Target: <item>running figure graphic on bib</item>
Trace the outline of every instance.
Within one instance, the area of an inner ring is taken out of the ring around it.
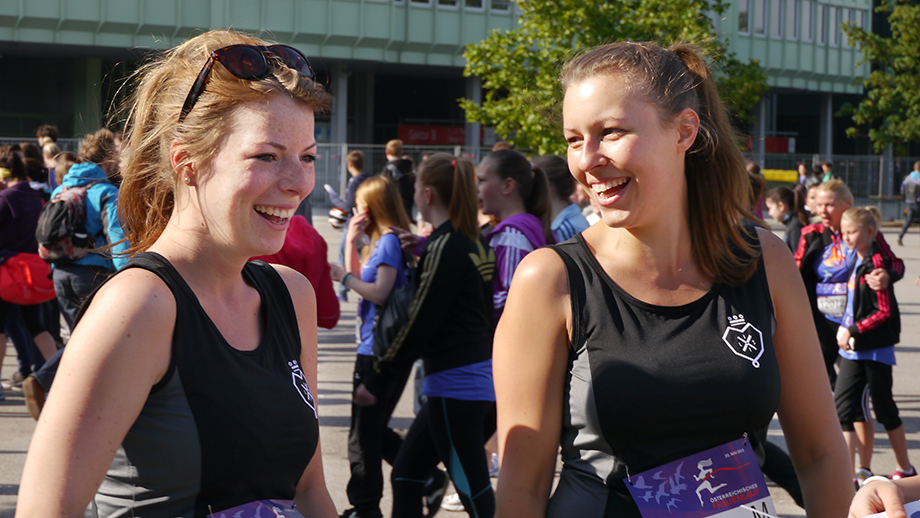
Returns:
[[[728,484],[723,483],[715,487],[712,486],[712,477],[713,471],[711,467],[713,463],[711,458],[700,461],[697,466],[700,471],[699,475],[694,476],[695,480],[701,483],[696,490],[701,506],[704,506],[701,493],[704,489],[708,490],[711,494]]]

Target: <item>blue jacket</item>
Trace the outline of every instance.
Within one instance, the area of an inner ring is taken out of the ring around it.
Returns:
[[[52,192],[52,198],[65,187],[69,188],[82,186],[92,182],[98,182],[86,191],[86,229],[88,234],[96,236],[96,247],[102,247],[123,240],[125,236],[118,216],[118,189],[108,181],[105,173],[98,165],[91,163],[79,163],[73,165],[63,179],[62,184]],[[121,268],[128,260],[128,256],[119,254],[128,248],[128,244],[126,240],[104,253],[90,253],[73,263],[88,266],[102,266],[114,271]]]

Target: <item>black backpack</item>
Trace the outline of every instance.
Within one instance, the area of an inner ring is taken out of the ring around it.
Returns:
[[[36,235],[39,256],[47,262],[57,265],[69,264],[86,256],[95,245],[95,236],[88,235],[86,228],[86,191],[98,182],[91,182],[81,186],[69,188],[65,187],[44,206],[39,217]],[[105,203],[103,198],[103,212]]]

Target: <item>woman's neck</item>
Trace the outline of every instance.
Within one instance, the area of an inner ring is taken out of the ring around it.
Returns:
[[[447,208],[437,205],[431,205],[428,209],[428,215],[427,220],[434,228],[438,228],[445,222],[449,220],[449,214]]]
[[[551,197],[551,219],[553,220],[567,207],[572,203],[568,200],[564,200],[556,197]]]
[[[502,222],[511,217],[519,214],[523,214],[527,212],[526,207],[523,201],[520,197],[515,195],[507,199],[506,206],[501,209],[497,215]]]

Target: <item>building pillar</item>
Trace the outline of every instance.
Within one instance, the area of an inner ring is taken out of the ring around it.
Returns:
[[[74,106],[75,110],[74,131],[75,136],[94,132],[102,127],[102,64],[100,58],[75,59],[74,82]]]
[[[355,100],[353,137],[355,142],[362,143],[375,143],[374,126],[375,94],[375,83],[376,75],[374,72],[366,71],[355,73],[355,81],[354,86],[355,94],[353,98]],[[384,137],[387,139],[396,138],[396,135]]]
[[[479,148],[481,145],[481,124],[478,122],[465,122],[465,146],[470,147]],[[482,83],[480,77],[468,77],[465,82],[466,92],[466,98],[471,100],[480,105],[482,101]]]
[[[755,107],[756,120],[753,127],[752,146],[753,161],[763,168],[764,166],[766,148],[765,141],[767,134],[769,94],[764,94],[760,99]]]
[[[831,161],[833,153],[833,94],[829,93],[821,94],[820,114],[819,137],[819,153],[823,160]]]
[[[349,73],[347,70],[344,62],[336,62],[331,71],[331,79],[332,93],[334,97],[331,112],[331,142],[337,144],[343,144],[348,142],[347,133],[348,93],[348,79]]]

